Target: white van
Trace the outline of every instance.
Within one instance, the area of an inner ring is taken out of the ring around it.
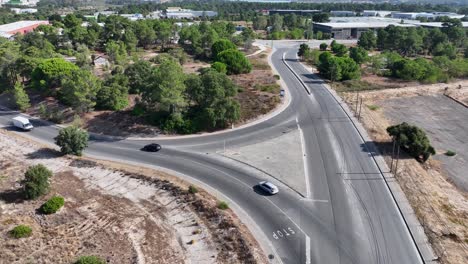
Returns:
[[[32,125],[27,118],[21,116],[17,116],[12,119],[12,121],[14,126],[23,130],[29,131],[33,129],[33,127]]]

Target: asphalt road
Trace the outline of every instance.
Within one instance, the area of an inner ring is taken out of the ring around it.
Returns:
[[[274,260],[285,263],[370,263],[421,263],[418,252],[377,167],[365,147],[359,135],[339,105],[321,83],[296,60],[296,49],[278,47],[272,58],[272,62],[289,89],[292,100],[287,109],[269,120],[246,128],[225,133],[182,139],[162,139],[158,141],[164,147],[159,153],[146,153],[138,150],[148,141],[116,140],[104,140],[92,139],[85,154],[106,159],[120,160],[150,166],[161,167],[181,173],[200,181],[216,189],[238,205],[257,225],[269,241],[271,250],[265,253],[275,255]],[[253,187],[263,179],[243,164],[229,161],[215,153],[226,145],[233,146],[249,145],[279,136],[284,131],[299,126],[304,136],[304,145],[307,179],[307,196],[303,197],[279,183],[281,192],[274,196],[267,196],[257,192]],[[34,120],[35,130],[23,134],[51,144],[57,132],[56,126]],[[16,112],[0,111],[0,123],[7,126]],[[294,70],[309,89],[309,94],[286,64]]]

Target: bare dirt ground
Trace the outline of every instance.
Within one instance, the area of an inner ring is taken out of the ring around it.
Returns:
[[[152,170],[115,163],[85,159],[59,156],[56,151],[42,147],[10,132],[0,130],[0,224],[0,263],[71,263],[80,255],[97,255],[111,263],[261,263],[267,262],[256,241],[230,210],[222,211],[216,208],[217,201],[202,190],[194,195],[187,192],[187,183],[168,174]],[[19,184],[28,166],[41,163],[54,172],[51,182],[51,192],[44,197],[31,201],[22,199]],[[51,215],[42,215],[36,210],[52,195],[62,195],[65,199],[65,205],[58,213]],[[33,228],[32,237],[18,239],[9,238],[8,231],[18,224],[27,224]]]
[[[248,58],[252,64],[252,71],[247,74],[234,75],[230,77],[241,89],[236,97],[239,101],[241,105],[241,120],[235,125],[240,125],[245,123],[262,115],[264,115],[275,109],[280,102],[279,91],[280,93],[280,85],[278,84],[278,80],[273,74],[271,68],[268,63],[268,53],[272,51],[268,49],[263,52],[252,56]]]
[[[365,92],[359,92],[363,100],[361,120],[383,155],[388,164],[390,164],[392,147],[391,140],[385,130],[388,126],[404,121],[415,123],[425,128],[438,153],[425,164],[421,164],[403,153],[398,165],[396,177],[415,211],[429,238],[436,253],[440,258],[441,263],[461,264],[468,262],[468,194],[454,185],[450,173],[456,173],[458,177],[466,179],[466,166],[465,151],[461,156],[449,157],[442,156],[448,145],[452,148],[466,148],[466,143],[459,140],[466,140],[466,118],[468,109],[458,105],[466,112],[462,113],[455,102],[443,95],[443,92],[459,100],[466,100],[466,92],[468,88],[468,81],[461,81],[455,83],[430,85]],[[342,93],[343,98],[347,101],[351,108],[355,109],[356,93]],[[454,141],[450,146],[446,141]]]

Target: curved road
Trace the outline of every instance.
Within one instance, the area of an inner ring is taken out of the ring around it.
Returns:
[[[423,263],[383,179],[371,156],[353,125],[340,106],[318,79],[305,69],[296,59],[297,48],[279,48],[272,54],[272,63],[288,87],[292,102],[285,110],[271,119],[249,127],[224,133],[180,139],[160,139],[163,150],[155,154],[138,151],[148,141],[128,140],[91,140],[86,154],[105,159],[121,160],[148,166],[161,167],[187,175],[219,191],[233,201],[246,212],[268,239],[271,251],[266,253],[276,256],[273,261],[285,263],[347,263],[362,264],[393,263]],[[230,147],[250,145],[280,136],[286,130],[301,127],[304,137],[303,145],[306,157],[307,196],[303,197],[279,182],[281,192],[274,196],[264,196],[254,191],[253,186],[264,179],[245,165],[227,159],[216,153],[227,143]],[[36,128],[26,135],[53,144],[53,138],[57,133],[57,128],[38,121],[32,121]],[[0,111],[0,123],[7,125],[16,112]],[[307,86],[307,91],[299,80]]]

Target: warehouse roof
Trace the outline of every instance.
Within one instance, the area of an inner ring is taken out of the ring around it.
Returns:
[[[412,24],[391,23],[389,22],[373,22],[369,23],[363,22],[359,22],[343,23],[337,22],[339,23],[314,23],[315,25],[319,25],[334,28],[384,28],[390,25],[392,25],[404,27],[413,27],[416,25]]]
[[[0,25],[0,32],[9,32],[17,30],[23,28],[33,26],[39,24],[48,24],[48,21],[41,21],[37,20],[35,21],[20,21],[8,24]]]

